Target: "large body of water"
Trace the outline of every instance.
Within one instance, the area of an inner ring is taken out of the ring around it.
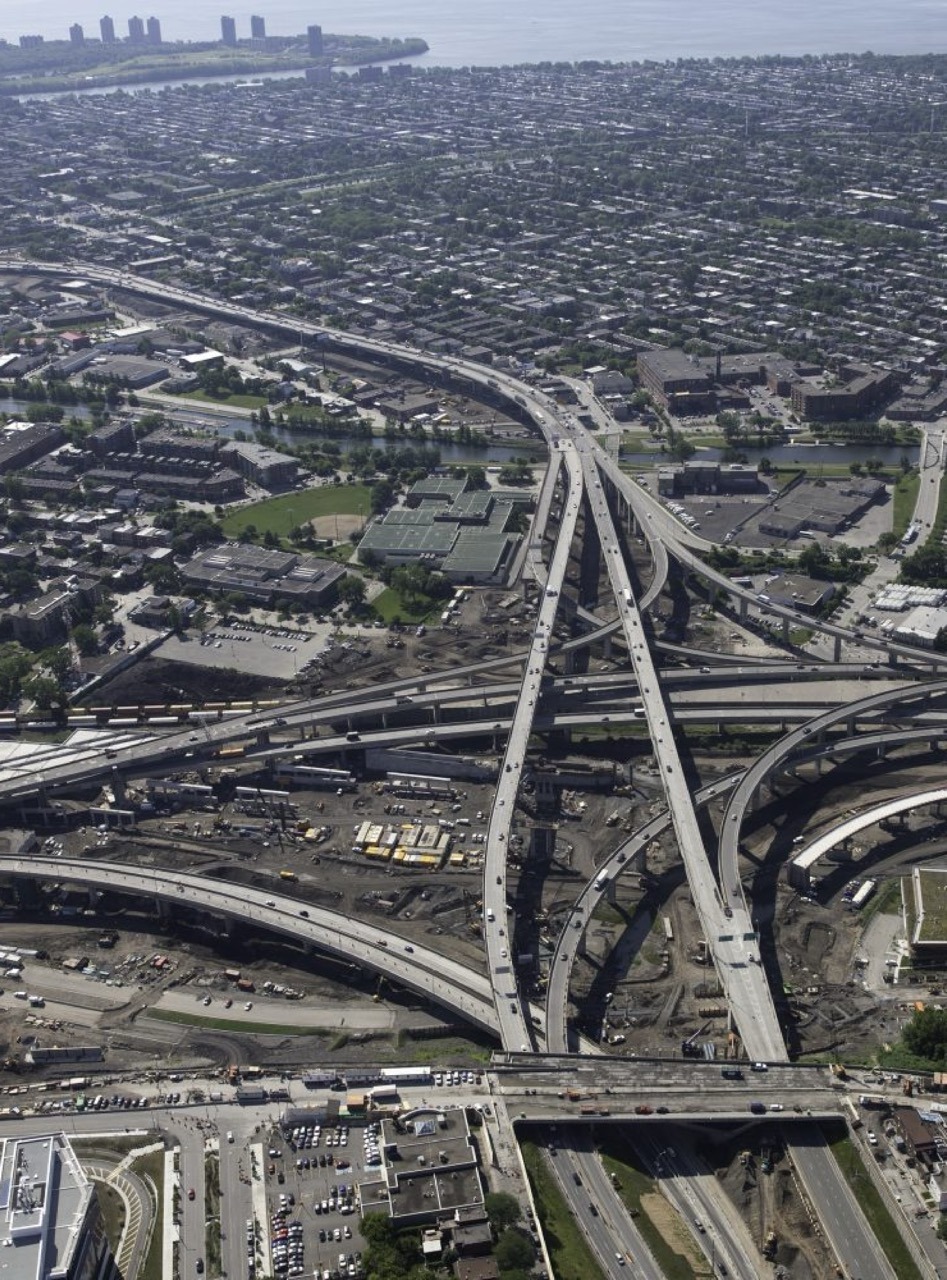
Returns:
[[[577,7],[573,0],[355,0],[316,0],[232,5],[226,0],[113,0],[1,0],[0,37],[15,42],[22,33],[66,40],[70,23],[79,22],[89,36],[97,36],[101,14],[110,13],[118,35],[126,33],[129,16],[158,17],[165,41],[219,39],[221,13],[236,17],[239,36],[249,36],[250,13],[265,16],[268,34],[296,34],[315,22],[331,33],[424,37],[431,49],[422,61],[434,66],[493,65],[546,61],[600,60],[620,61],[773,54],[796,55],[841,52],[914,53],[947,51],[947,11],[942,0],[799,0],[653,0],[588,0]]]

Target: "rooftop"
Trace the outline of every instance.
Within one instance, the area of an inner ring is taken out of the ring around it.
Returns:
[[[5,1140],[0,1156],[0,1213],[3,1217],[3,1233],[11,1253],[5,1251],[0,1269],[18,1280],[56,1280],[69,1274],[82,1241],[83,1230],[93,1189],[64,1133]]]

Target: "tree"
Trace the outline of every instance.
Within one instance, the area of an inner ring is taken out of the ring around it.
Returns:
[[[47,652],[43,656],[45,664],[55,679],[61,683],[71,672],[73,665],[72,655],[68,647],[60,647]]]
[[[535,1259],[535,1251],[530,1239],[513,1229],[507,1229],[499,1236],[494,1252],[500,1271],[515,1269],[530,1270]]]
[[[389,507],[395,496],[395,490],[393,484],[388,480],[380,480],[371,486],[370,492],[371,510],[373,514],[379,514]]]
[[[828,566],[830,559],[824,547],[819,542],[813,542],[808,545],[800,555],[798,561],[799,567],[806,573],[813,577],[817,577],[824,573]]]
[[[919,1056],[938,1063],[943,1062],[947,1056],[947,1009],[930,1006],[916,1012],[904,1028],[903,1039],[905,1046],[913,1053]]]
[[[392,1244],[397,1236],[391,1220],[387,1215],[379,1213],[367,1213],[362,1217],[361,1224],[362,1236],[369,1245]]]
[[[36,676],[28,684],[26,690],[27,696],[31,698],[39,709],[48,710],[54,706],[61,706],[64,701],[64,695],[60,685],[56,680],[46,676]]]
[[[485,1195],[484,1206],[491,1224],[496,1232],[500,1233],[520,1220],[521,1214],[521,1208],[518,1200],[511,1194],[504,1192],[496,1192]]]
[[[98,642],[95,632],[92,627],[86,624],[80,624],[72,629],[72,638],[80,654],[84,656],[93,656],[98,650]]]
[[[366,596],[366,584],[362,578],[353,574],[347,574],[340,581],[337,588],[339,599],[350,608],[355,609],[363,604]]]

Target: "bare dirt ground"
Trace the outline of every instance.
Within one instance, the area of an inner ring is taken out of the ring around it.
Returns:
[[[359,532],[365,524],[365,517],[356,513],[318,516],[310,520],[308,524],[319,538],[334,538],[338,540],[346,540],[351,532]]]
[[[771,1231],[776,1238],[775,1264],[789,1280],[825,1280],[834,1275],[834,1260],[814,1226],[808,1206],[793,1175],[778,1128],[755,1129],[745,1145],[725,1144],[704,1152],[716,1168],[718,1177],[761,1250]],[[767,1161],[773,1162],[770,1171],[765,1173],[762,1168]]]

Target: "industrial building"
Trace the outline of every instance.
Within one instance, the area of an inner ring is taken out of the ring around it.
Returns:
[[[417,482],[408,493],[405,506],[395,508],[369,524],[359,546],[360,557],[369,551],[380,563],[405,564],[420,561],[440,570],[453,581],[461,583],[501,582],[505,579],[520,541],[519,513],[533,508],[532,494],[513,490],[468,490],[466,480],[433,475]]]
[[[722,464],[717,462],[692,460],[679,465],[663,467],[658,470],[658,491],[662,496],[673,495],[756,492],[762,489],[757,467],[744,464]]]
[[[0,1152],[0,1212],[3,1216],[3,1270],[17,1280],[121,1280],[108,1242],[95,1186],[85,1174],[65,1133],[6,1139]]]
[[[406,1227],[453,1219],[458,1213],[483,1208],[484,1193],[476,1151],[463,1108],[437,1112],[418,1112],[398,1121],[383,1119],[380,1146],[385,1155],[378,1176],[361,1182],[359,1189],[363,1213],[379,1212],[387,1214],[398,1227]]]
[[[904,620],[894,627],[891,633],[896,641],[921,647],[933,648],[940,634],[947,626],[947,608],[922,605],[912,609]]]
[[[182,568],[182,579],[191,585],[212,592],[238,593],[253,601],[271,605],[278,600],[304,604],[308,609],[334,603],[338,582],[345,574],[345,569],[335,562],[304,554],[271,550],[248,544],[228,543],[203,552]]]
[[[789,489],[760,517],[759,528],[762,533],[778,538],[793,539],[806,532],[834,535],[861,517],[872,504],[885,498],[887,493],[884,483],[877,479],[852,477],[836,481],[802,481]]]

